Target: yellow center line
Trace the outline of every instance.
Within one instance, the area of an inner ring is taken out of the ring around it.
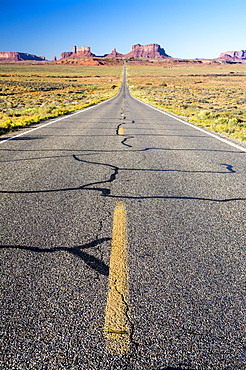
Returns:
[[[104,330],[107,348],[110,353],[115,354],[123,354],[129,351],[130,349],[131,324],[129,320],[129,297],[128,274],[127,245],[127,225],[126,210],[124,202],[119,201],[116,206],[114,213],[112,237],[112,245],[110,258],[109,277],[108,294],[105,315],[105,321]]]
[[[124,128],[123,127],[119,127],[118,134],[120,135],[124,135]]]

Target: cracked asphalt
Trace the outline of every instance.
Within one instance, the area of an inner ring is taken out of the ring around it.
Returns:
[[[1,279],[2,284],[2,368],[47,370],[64,369],[152,369],[245,369],[245,144],[239,143],[243,150],[231,146],[145,105],[130,96],[128,89],[124,83],[118,96],[104,103],[61,120],[53,120],[51,124],[33,131],[24,128],[25,135],[1,143],[2,187]],[[129,296],[130,305],[129,310],[132,327],[130,352],[121,355],[112,355],[106,348],[104,334],[104,320],[107,295],[113,214],[117,201],[123,201],[126,207],[128,226]],[[120,135],[120,128],[124,128],[124,133]]]

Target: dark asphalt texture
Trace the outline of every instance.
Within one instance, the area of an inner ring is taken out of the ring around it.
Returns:
[[[49,370],[110,369],[158,370],[171,369],[245,369],[245,144],[240,144],[244,151],[231,146],[145,105],[130,96],[125,83],[117,97],[92,108],[66,118],[1,144],[2,184],[1,200],[3,225],[1,242],[2,302],[2,369],[21,369]],[[131,353],[121,356],[111,355],[106,349],[103,331],[108,279],[113,213],[117,200],[123,200],[126,205],[128,220],[130,311],[133,329]],[[124,135],[118,135],[120,126],[124,128]]]

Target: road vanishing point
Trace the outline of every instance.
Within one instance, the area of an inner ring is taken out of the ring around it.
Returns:
[[[2,185],[1,194],[3,227],[1,244],[2,320],[2,369],[60,370],[107,369],[145,370],[245,369],[245,170],[245,145],[209,132],[150,106],[132,97],[127,86],[125,67],[121,90],[117,96],[95,106],[23,130],[1,140]]]

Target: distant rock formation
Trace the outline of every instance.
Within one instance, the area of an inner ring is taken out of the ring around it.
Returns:
[[[0,61],[9,61],[13,62],[20,61],[44,61],[45,59],[45,57],[44,56],[40,56],[32,55],[27,53],[15,52],[0,52]]]
[[[228,51],[220,54],[219,59],[222,59],[230,62],[231,61],[241,61],[246,60],[246,50],[242,50],[238,51]]]
[[[62,52],[60,56],[60,59],[64,59],[69,57],[74,53],[70,52]]]
[[[124,55],[120,53],[117,52],[116,49],[113,49],[111,53],[106,55],[105,56],[105,57],[110,58],[120,58],[124,57]]]
[[[144,46],[139,44],[137,44],[132,46],[132,51],[127,54],[124,55],[125,58],[149,58],[153,59],[158,58],[170,58],[170,56],[166,54],[164,49],[159,46],[161,45],[155,44],[149,44]]]
[[[80,57],[94,57],[95,55],[96,54],[92,54],[90,48],[91,47],[83,46],[81,47],[79,47],[77,52],[76,54]]]
[[[144,58],[154,59],[161,58],[172,58],[166,54],[165,50],[157,44],[149,44],[145,46],[138,44],[132,46],[131,52],[124,54],[118,53],[114,48],[110,54],[105,54],[104,57],[107,58],[135,58],[133,59]],[[61,55],[61,59],[70,58],[81,58],[96,57],[96,55],[91,52],[90,47],[83,46],[78,48],[74,45],[71,52],[63,52]]]
[[[77,50],[77,46],[73,46],[72,51],[73,52],[65,52],[61,53],[60,58],[61,59],[70,58],[84,58],[93,57],[96,55],[92,53],[91,52],[90,47],[85,46],[79,47]]]

